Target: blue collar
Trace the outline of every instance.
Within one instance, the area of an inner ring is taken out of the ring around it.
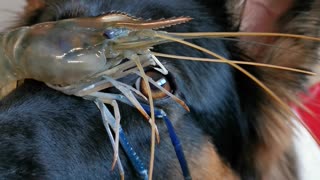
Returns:
[[[188,166],[182,147],[181,143],[178,137],[175,132],[174,128],[170,120],[167,116],[165,112],[163,110],[155,108],[155,114],[156,118],[163,119],[168,129],[169,134],[172,144],[174,147],[176,154],[177,158],[178,158],[183,175],[185,180],[192,180]],[[142,179],[147,180],[148,178],[148,171],[147,169],[141,160],[128,141],[122,129],[119,130],[120,139],[120,143],[122,147],[127,155],[136,172],[139,176]],[[148,114],[150,114],[150,106],[145,104],[141,104],[141,105]]]

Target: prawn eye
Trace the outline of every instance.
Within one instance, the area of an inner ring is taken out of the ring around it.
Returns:
[[[168,92],[173,93],[173,91],[174,91],[171,83],[170,82],[168,77],[155,70],[151,70],[146,72],[146,75],[154,80],[157,84],[158,85],[167,90]],[[167,94],[153,84],[149,83],[150,85],[151,90],[152,94],[152,98],[157,100],[158,99],[162,99],[168,96],[167,95]],[[139,78],[136,83],[136,87],[141,93],[147,97],[148,97],[147,86],[147,85],[143,79],[141,78]]]

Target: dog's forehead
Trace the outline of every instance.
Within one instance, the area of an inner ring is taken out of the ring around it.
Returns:
[[[48,15],[54,16],[53,20],[65,18],[84,16],[96,16],[107,13],[114,12],[116,13],[123,12],[136,16],[143,18],[167,18],[173,16],[177,16],[190,15],[198,13],[191,7],[199,8],[204,1],[182,0],[177,0],[173,1],[167,0],[160,1],[154,0],[123,0],[119,1],[105,0],[85,1],[83,0],[79,1],[57,0],[27,0],[25,10],[29,12],[42,10],[42,16],[46,16],[40,19],[48,20]],[[207,16],[204,8],[203,15]],[[217,9],[222,7],[217,6]]]

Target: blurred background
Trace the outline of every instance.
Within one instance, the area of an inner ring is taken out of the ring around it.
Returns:
[[[25,0],[1,0],[0,3],[0,30],[2,30],[15,22],[12,22],[17,19],[16,13],[17,15],[22,9],[24,5]]]

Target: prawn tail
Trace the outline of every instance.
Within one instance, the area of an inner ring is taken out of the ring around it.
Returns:
[[[21,27],[23,28],[19,28],[11,30],[6,32],[0,33],[0,89],[8,85],[9,84],[14,82],[25,78],[23,74],[25,74],[26,70],[23,66],[21,62],[18,61],[19,57],[23,56],[19,51],[18,53],[19,49],[23,48],[21,44],[21,39],[23,39],[28,31],[29,31],[29,27]]]
[[[7,56],[6,47],[5,48],[6,44],[4,42],[5,36],[4,34],[0,34],[0,43],[1,41],[0,48],[0,89],[4,88],[6,86],[10,83],[15,81],[18,80],[18,79],[15,73],[14,72],[14,67],[13,67],[11,59]]]

